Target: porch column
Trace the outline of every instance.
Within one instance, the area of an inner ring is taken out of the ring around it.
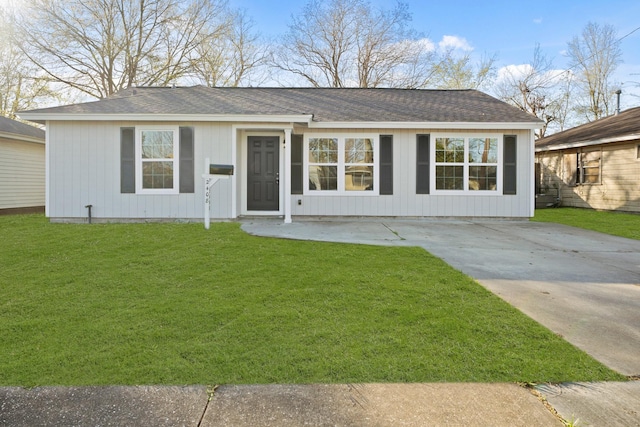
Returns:
[[[292,222],[291,213],[291,137],[292,129],[290,128],[284,130],[285,134],[284,147],[285,148],[284,153],[284,223],[287,224]]]

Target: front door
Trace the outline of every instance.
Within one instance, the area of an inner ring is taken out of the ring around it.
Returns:
[[[247,211],[279,211],[279,137],[275,136],[264,137],[254,136],[248,136],[248,143],[247,194]]]

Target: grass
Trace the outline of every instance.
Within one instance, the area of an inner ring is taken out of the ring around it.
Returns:
[[[640,240],[640,215],[627,213],[604,211],[599,211],[587,209],[563,207],[556,209],[541,209],[535,211],[535,217],[531,220],[541,222],[550,222],[563,224],[628,238]]]
[[[237,223],[215,223],[208,232],[199,224],[50,224],[41,216],[0,216],[0,265],[0,385],[210,384],[243,383],[449,382],[541,382],[621,380],[620,376],[502,301],[469,278],[421,249],[308,242],[252,237],[242,232]]]

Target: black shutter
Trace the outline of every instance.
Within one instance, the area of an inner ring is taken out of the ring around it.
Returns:
[[[430,170],[430,135],[417,135],[416,172],[416,194],[429,194],[430,190],[429,174]]]
[[[193,136],[194,130],[192,127],[179,127],[179,160],[180,164],[179,173],[179,193],[194,193],[194,178],[195,174],[194,165],[194,140]]]
[[[135,128],[120,128],[120,142],[121,148],[120,152],[121,162],[121,193],[135,193]]]
[[[517,152],[516,135],[505,135],[504,140],[503,173],[503,194],[508,195],[515,195],[517,187]]]
[[[393,135],[380,135],[380,186],[380,195],[393,195]]]
[[[291,135],[291,194],[303,194],[303,139],[302,135]]]

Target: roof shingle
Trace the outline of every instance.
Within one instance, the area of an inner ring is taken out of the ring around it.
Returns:
[[[539,123],[539,119],[477,90],[364,89],[352,88],[210,88],[202,86],[169,88],[147,87],[125,89],[109,98],[92,102],[28,111],[31,114],[104,114],[221,115],[313,115],[313,120],[320,122],[456,122],[503,123]]]
[[[45,137],[45,132],[39,128],[29,125],[4,117],[0,116],[0,132],[9,134],[13,134],[18,136],[22,136],[40,139],[44,141]]]
[[[537,151],[549,150],[559,146],[565,146],[569,144],[577,146],[584,145],[603,140],[619,138],[636,135],[640,138],[640,107],[636,107],[621,112],[617,115],[610,116],[563,131],[537,140],[535,146]]]

